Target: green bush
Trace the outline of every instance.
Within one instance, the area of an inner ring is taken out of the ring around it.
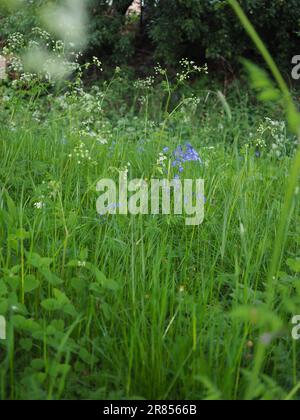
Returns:
[[[118,63],[124,63],[134,54],[134,39],[135,31],[131,31],[125,27],[126,11],[133,1],[129,0],[115,0],[111,1],[105,0],[85,0],[89,18],[86,30],[88,38],[86,51],[88,55],[92,55],[96,54],[102,57]],[[4,45],[10,35],[17,32],[23,34],[27,40],[29,38],[32,28],[43,25],[43,21],[39,17],[39,13],[43,6],[53,3],[51,0],[38,0],[33,2],[29,0],[24,0],[21,7],[13,7],[13,3],[7,2],[0,0],[0,42]],[[56,4],[65,3],[61,1]]]
[[[184,57],[198,61],[207,59],[227,67],[236,66],[240,56],[255,57],[257,53],[248,37],[225,0],[143,0],[143,14],[144,30],[140,33],[145,36],[144,45],[150,45],[146,40],[151,40],[152,50],[158,60],[173,65]],[[135,52],[135,39],[139,25],[131,25],[126,16],[126,12],[133,0],[86,0],[89,17],[87,32],[88,34],[87,55],[96,55],[115,64],[123,64],[128,62],[133,56]],[[254,23],[258,31],[276,58],[286,70],[290,68],[291,57],[298,53],[300,12],[299,0],[241,0],[241,4]],[[0,7],[0,41],[4,41],[8,35],[14,32],[20,32],[27,35],[34,26],[38,26],[39,22],[36,16],[36,10],[52,0],[39,0],[32,2],[28,0],[24,0],[21,6],[5,17]]]
[[[0,0],[0,40],[3,44],[7,38],[12,34],[18,32],[24,34],[28,34],[29,31],[36,26],[38,26],[37,11],[44,3],[45,5],[45,0],[29,1],[25,1],[22,3],[22,7],[17,8],[9,8],[6,6],[10,3],[6,3]]]
[[[88,9],[90,20],[88,31],[89,35],[88,46],[88,52],[106,58],[112,58],[112,61],[118,63],[124,63],[134,54],[134,32],[124,30],[124,25],[126,17],[126,11],[133,1],[127,0],[114,0],[112,3],[105,0],[88,0]]]
[[[252,56],[256,54],[251,42],[230,8],[227,1],[217,0],[148,0],[148,32],[155,45],[157,56],[167,62],[172,63],[182,57],[195,58],[221,59],[236,64],[240,56]],[[298,51],[300,11],[298,0],[242,0],[241,4],[251,18],[260,34],[278,61],[285,65],[290,62],[291,58]]]

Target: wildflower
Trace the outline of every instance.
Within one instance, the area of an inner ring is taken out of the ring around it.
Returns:
[[[167,173],[167,167],[166,163],[168,160],[168,158],[166,154],[167,153],[169,149],[164,147],[163,152],[159,153],[159,156],[157,160],[156,165],[158,170],[161,174],[163,173]]]
[[[35,204],[34,202],[34,207],[39,210],[43,209],[45,207],[45,203],[43,202],[36,202]]]
[[[86,261],[78,261],[78,266],[79,268],[83,268],[86,267]]]
[[[73,153],[71,154],[69,154],[69,158],[73,158],[77,159],[77,164],[79,165],[86,162],[91,162],[92,164],[96,164],[96,161],[93,160],[88,149],[86,148],[85,144],[81,141],[74,149]]]
[[[256,137],[252,137],[252,142],[254,143],[256,150],[256,156],[259,157],[261,156],[262,152],[266,153],[268,156],[277,158],[279,159],[285,156],[293,154],[297,148],[297,144],[296,137],[292,138],[288,135],[285,121],[275,121],[267,117],[259,126],[257,130]]]
[[[134,85],[136,89],[150,89],[153,85],[155,81],[154,77],[150,76],[145,79],[140,79],[135,82]]]
[[[181,72],[177,73],[177,78],[180,83],[185,82],[185,81],[190,79],[192,74],[198,73],[201,74],[201,73],[208,74],[208,67],[206,63],[203,67],[198,66],[194,61],[190,61],[187,59],[183,59],[180,61],[180,65],[182,68]]]
[[[186,147],[184,149],[182,146],[178,146],[173,155],[175,159],[172,163],[172,167],[178,169],[180,175],[184,170],[184,164],[187,162],[198,162],[202,164],[202,161],[198,153],[193,147],[191,144],[187,143]]]
[[[178,161],[182,163],[193,161],[197,161],[201,163],[202,163],[201,159],[197,151],[193,148],[191,144],[187,143],[185,150],[180,146],[178,147],[174,153],[175,158],[175,162]]]
[[[47,186],[48,190],[48,194],[49,198],[55,199],[58,194],[60,190],[60,182],[53,180],[51,181],[49,181]]]
[[[103,71],[102,67],[102,63],[101,62],[98,58],[94,56],[93,59],[93,64],[101,71]]]
[[[160,152],[159,157],[157,161],[157,165],[161,165],[164,166],[164,162],[167,160],[167,156],[165,156],[162,152],[161,154]]]

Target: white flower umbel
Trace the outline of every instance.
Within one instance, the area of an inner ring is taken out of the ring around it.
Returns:
[[[45,206],[45,203],[43,202],[38,202],[34,203],[34,208],[38,210],[42,210]]]

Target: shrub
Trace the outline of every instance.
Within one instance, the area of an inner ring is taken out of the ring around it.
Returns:
[[[124,63],[131,57],[134,52],[134,39],[135,31],[128,30],[124,25],[126,18],[126,12],[131,4],[132,0],[116,0],[112,1],[104,0],[85,0],[89,18],[87,32],[88,36],[87,49],[87,54],[91,56],[97,54],[110,59],[114,62]],[[0,6],[0,42],[4,45],[11,34],[16,33],[21,33],[29,42],[31,31],[34,27],[41,26],[41,22],[39,18],[39,13],[42,7],[48,4],[52,4],[50,0],[38,0],[34,2],[28,0],[24,0],[21,7],[17,8],[9,7]]]
[[[252,56],[256,54],[251,42],[230,8],[227,1],[219,0],[148,0],[148,32],[155,45],[157,56],[172,64],[183,56],[196,59],[205,56],[206,58],[227,60],[232,63],[237,63],[240,56]],[[298,50],[300,13],[298,0],[241,0],[244,9],[254,20],[254,24],[273,54],[283,64],[290,63],[291,58]]]
[[[92,54],[101,55],[101,57],[106,57],[106,59],[110,59],[115,63],[125,63],[131,58],[134,52],[134,37],[135,33],[126,29],[124,25],[126,20],[126,12],[131,4],[132,0],[116,0],[112,2],[108,2],[105,0],[88,0],[88,9],[90,20],[88,31],[89,32],[88,47],[87,53]]]
[[[257,54],[248,37],[225,0],[143,0],[142,17],[144,24],[142,33],[145,37],[144,46],[149,44],[145,42],[150,39],[152,43],[152,49],[157,59],[168,64],[178,63],[183,57],[199,62],[207,59],[230,66],[236,66],[240,56],[253,57]],[[128,24],[126,12],[133,0],[85,0],[89,13],[87,53],[89,56],[96,55],[111,62],[120,64],[127,63],[135,53],[135,41],[137,25]],[[300,12],[298,5],[298,0],[241,0],[242,6],[253,19],[257,29],[275,57],[286,69],[290,67],[291,57],[298,53]],[[4,41],[11,33],[19,32],[27,36],[32,28],[40,25],[36,13],[39,8],[51,0],[38,0],[33,2],[29,0],[24,0],[21,7],[12,11],[11,15],[6,16],[0,11],[0,40]]]

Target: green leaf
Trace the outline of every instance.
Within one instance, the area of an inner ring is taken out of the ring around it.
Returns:
[[[49,369],[48,373],[51,377],[55,378],[58,376],[63,376],[68,374],[71,369],[71,366],[67,364],[61,364],[56,362],[52,362]]]
[[[78,292],[81,292],[86,290],[88,286],[88,282],[81,278],[73,278],[71,281],[71,287]]]
[[[0,280],[0,296],[6,296],[8,292],[8,291],[6,284],[2,281],[4,280]]]
[[[5,315],[7,313],[8,309],[8,302],[6,298],[5,299],[1,298],[0,299],[0,315]]]
[[[247,60],[242,60],[242,61],[246,68],[250,77],[252,87],[259,92],[259,99],[263,101],[278,101],[283,97],[279,89],[275,87],[275,85],[269,76],[267,72],[251,62]]]
[[[69,303],[71,304],[67,304],[63,306],[63,312],[66,314],[72,316],[70,317],[74,317],[78,316],[78,313],[75,308],[73,304]]]
[[[61,291],[57,289],[55,289],[54,288],[53,293],[56,299],[59,303],[63,305],[65,304],[69,304],[70,302],[69,298]]]
[[[16,231],[15,235],[16,239],[23,241],[23,240],[31,238],[30,237],[30,233],[29,233],[23,229],[20,229]]]
[[[92,283],[89,288],[90,292],[92,292],[96,295],[101,296],[102,294],[102,287],[97,283]]]
[[[296,273],[300,273],[300,258],[296,258],[298,259],[288,259],[287,262],[288,267],[294,272]]]
[[[93,265],[89,263],[87,263],[87,269],[88,269],[93,273],[96,278],[98,284],[100,285],[105,289],[116,291],[120,289],[120,287],[118,283],[111,279],[107,279],[107,278],[104,273],[99,270],[98,268]]]
[[[80,260],[83,261],[87,261],[88,257],[88,248],[85,248],[81,250],[80,253]]]
[[[296,108],[292,105],[291,104],[288,108],[287,115],[288,121],[290,128],[294,133],[298,135],[299,134],[300,126],[300,115]]]
[[[39,287],[39,281],[33,275],[29,275],[25,277],[24,285],[24,289],[25,293],[29,293],[35,290]]]
[[[51,259],[53,258],[45,258],[36,253],[30,253],[26,252],[27,262],[32,266],[36,268],[49,268],[49,267],[53,260]]]
[[[18,211],[16,206],[14,202],[11,198],[8,193],[5,194],[6,198],[6,202],[8,209],[8,214],[12,217],[17,220],[18,218]]]
[[[14,327],[18,330],[29,332],[34,332],[39,331],[41,327],[40,326],[37,322],[31,319],[27,319],[21,315],[14,315],[12,318],[12,320]]]
[[[79,267],[79,263],[78,260],[72,260],[68,262],[67,267]]]
[[[79,356],[82,361],[89,365],[90,365],[97,362],[97,358],[90,353],[84,348],[82,347],[79,352]]]
[[[48,282],[50,284],[53,286],[58,286],[62,284],[63,282],[59,277],[54,274],[48,269],[39,269],[39,271],[44,277]]]
[[[105,279],[102,284],[103,288],[113,291],[117,291],[120,290],[120,285],[115,281],[111,279]]]
[[[41,306],[46,310],[50,312],[55,311],[61,310],[62,305],[55,299],[46,299],[41,302]]]
[[[77,316],[77,312],[75,308],[68,298],[64,293],[57,289],[54,289],[53,292],[56,299],[59,303],[63,312],[69,315],[74,317]]]
[[[275,102],[280,100],[281,96],[281,94],[279,90],[277,89],[269,88],[271,89],[267,88],[265,90],[258,95],[258,97],[261,101],[266,102],[271,102],[271,101]]]
[[[33,359],[30,364],[30,365],[33,369],[37,371],[42,370],[45,368],[45,361],[42,359]]]
[[[32,350],[33,344],[33,343],[31,339],[21,339],[19,345],[20,343],[20,346],[23,350],[28,351],[28,352]]]

